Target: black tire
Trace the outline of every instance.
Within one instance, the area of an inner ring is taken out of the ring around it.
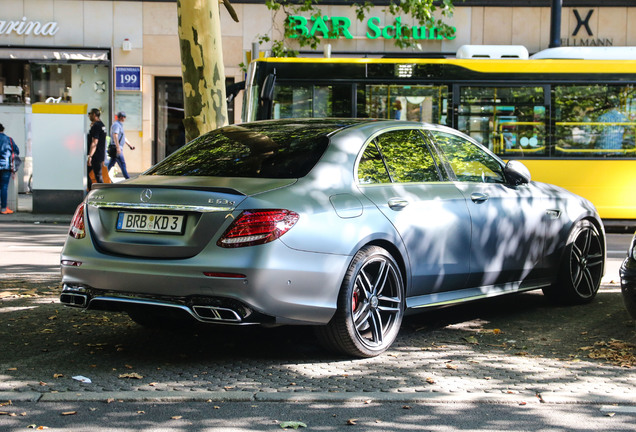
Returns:
[[[562,304],[582,304],[591,302],[597,294],[604,271],[604,260],[605,256],[603,236],[594,224],[587,220],[582,220],[576,223],[569,236],[566,244],[564,254],[558,270],[559,272],[556,283],[543,290],[545,295],[554,302]]]
[[[387,350],[398,334],[404,312],[404,285],[400,269],[393,257],[385,249],[375,246],[367,246],[360,250],[354,257],[344,278],[339,295],[337,311],[328,325],[315,328],[318,338],[326,348],[353,356],[366,358],[376,356]]]

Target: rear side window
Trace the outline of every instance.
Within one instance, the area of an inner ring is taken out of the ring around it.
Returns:
[[[368,184],[391,183],[391,180],[385,166],[382,158],[374,142],[370,142],[365,150],[360,160],[358,168],[358,179],[361,184]]]
[[[308,174],[326,150],[329,140],[326,135],[334,130],[334,127],[326,125],[288,124],[261,124],[247,126],[235,125],[216,130],[199,137],[146,172],[145,175],[238,177],[257,178],[299,178]]]

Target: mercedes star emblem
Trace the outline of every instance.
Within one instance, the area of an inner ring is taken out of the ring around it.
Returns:
[[[143,202],[149,202],[152,196],[152,191],[149,189],[144,189],[141,193],[140,197],[140,201]]]

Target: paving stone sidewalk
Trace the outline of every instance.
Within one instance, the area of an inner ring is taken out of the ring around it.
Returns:
[[[197,399],[216,398],[246,398],[335,399],[360,398],[503,401],[636,403],[635,325],[624,308],[618,284],[605,284],[592,304],[573,307],[551,306],[538,291],[436,310],[406,318],[396,344],[384,354],[374,359],[351,359],[326,352],[317,344],[310,327],[265,328],[216,326],[179,328],[172,331],[147,330],[135,324],[125,314],[85,313],[58,304],[59,283],[53,279],[28,280],[0,277],[0,400],[30,395],[58,398],[104,398],[113,395],[134,399],[163,399],[176,395]],[[77,376],[89,377],[91,384],[79,382]]]

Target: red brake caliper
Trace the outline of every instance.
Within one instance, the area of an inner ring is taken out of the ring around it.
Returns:
[[[357,308],[359,301],[359,293],[360,292],[356,291],[353,293],[352,304],[352,311],[355,311]]]

